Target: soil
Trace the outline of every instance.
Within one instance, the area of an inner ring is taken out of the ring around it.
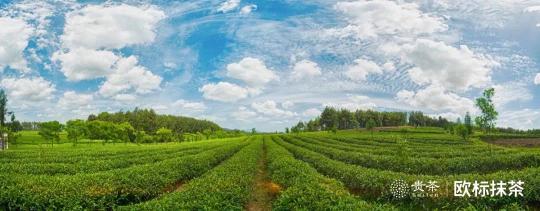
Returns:
[[[246,206],[245,210],[252,211],[268,211],[272,210],[272,201],[282,188],[280,186],[270,181],[267,169],[266,146],[267,145],[263,145],[263,153],[259,161],[258,165],[258,169],[255,177],[253,190],[251,199]]]
[[[511,147],[526,147],[531,148],[536,147],[540,147],[540,138],[525,138],[521,139],[502,139],[491,141],[489,141],[489,143],[502,146]]]

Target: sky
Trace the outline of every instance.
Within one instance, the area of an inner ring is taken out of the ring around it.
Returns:
[[[313,119],[327,106],[351,109],[371,109],[383,111],[417,111],[454,120],[468,113],[479,115],[473,101],[487,88],[495,88],[495,104],[499,113],[498,126],[524,129],[540,128],[540,38],[540,0],[311,0],[278,0],[100,1],[96,0],[78,1],[14,1],[0,0],[0,87],[8,93],[9,109],[15,112],[19,120],[30,121],[66,120],[87,117],[90,113],[125,111],[136,108],[152,108],[159,113],[188,116],[214,121],[226,128],[248,129],[256,128],[260,131],[281,131],[299,121]]]

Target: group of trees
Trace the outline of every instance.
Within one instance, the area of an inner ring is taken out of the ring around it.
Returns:
[[[391,112],[368,110],[360,110],[352,111],[345,109],[338,109],[330,107],[326,107],[323,111],[320,116],[307,122],[303,122],[301,121],[290,129],[286,128],[286,132],[289,131],[294,133],[307,131],[307,132],[324,130],[325,131],[345,130],[348,129],[382,127],[389,127],[409,125],[414,126],[427,126],[444,127],[451,122],[446,119],[441,117],[435,118],[425,115],[421,112],[413,112],[409,113],[405,112]]]
[[[498,112],[496,111],[495,106],[493,102],[493,98],[495,94],[495,88],[489,88],[484,91],[481,97],[477,98],[475,104],[481,112],[481,114],[475,118],[475,123],[478,128],[482,129],[485,133],[489,133],[496,129],[496,121],[498,116]],[[468,111],[464,118],[463,124],[459,118],[457,122],[452,128],[452,132],[466,140],[473,134],[473,130],[474,126],[470,115]]]
[[[450,133],[458,135],[465,139],[472,135],[474,126],[471,115],[467,112],[464,118],[464,124],[459,118],[457,122],[452,122],[440,116],[436,118],[426,115],[419,111],[409,112],[382,112],[370,110],[362,110],[350,111],[346,109],[338,109],[330,107],[326,107],[320,116],[305,123],[301,121],[290,129],[286,127],[285,132],[288,133],[309,132],[322,130],[327,131],[332,131],[349,129],[364,128],[371,130],[375,127],[386,127],[403,126],[407,125],[417,127],[421,126],[426,127],[439,127],[447,129]],[[476,105],[482,113],[475,118],[474,122],[479,128],[488,133],[494,129],[498,114],[492,99],[495,94],[494,88],[490,88],[483,91],[482,97],[476,98]],[[540,133],[540,130],[530,130],[522,133]],[[517,131],[510,128],[503,130],[508,131]]]
[[[97,115],[90,115],[87,120],[70,120],[64,126],[56,121],[39,123],[37,127],[41,136],[52,143],[60,140],[59,135],[61,131],[67,131],[67,138],[75,144],[81,139],[98,140],[103,140],[103,144],[109,141],[117,142],[147,143],[181,141],[194,141],[215,138],[237,137],[245,134],[238,130],[224,130],[213,122],[186,117],[181,117],[169,115],[162,115],[156,114],[152,109],[137,109],[133,111],[110,113],[104,112]]]
[[[18,137],[20,137],[21,136],[17,133],[22,130],[22,126],[20,122],[16,120],[16,118],[14,112],[8,111],[7,104],[8,106],[8,99],[6,94],[4,90],[0,89],[0,135],[3,134],[8,134],[8,138],[10,142],[15,143]],[[9,118],[10,122],[6,122]]]
[[[222,129],[220,126],[213,122],[205,120],[199,120],[194,118],[169,115],[160,115],[151,109],[141,109],[137,108],[132,111],[122,112],[122,111],[114,113],[103,112],[97,115],[90,115],[87,120],[92,121],[98,120],[101,121],[117,123],[121,123],[128,122],[136,131],[143,131],[149,134],[154,134],[161,128],[166,128],[171,130],[175,133],[181,134],[182,133],[193,133],[202,132],[205,130],[217,131]]]

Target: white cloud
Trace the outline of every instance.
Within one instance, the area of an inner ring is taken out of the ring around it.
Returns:
[[[396,69],[395,65],[393,64],[395,63],[390,62],[386,62],[382,67],[384,71],[390,72],[394,72]]]
[[[5,78],[0,82],[0,86],[5,89],[9,97],[13,99],[18,101],[33,102],[39,102],[52,99],[53,94],[56,90],[54,85],[47,81],[42,78]]]
[[[376,37],[380,35],[400,35],[400,36],[429,34],[447,30],[448,26],[444,23],[442,19],[422,12],[417,4],[413,3],[398,3],[393,1],[385,0],[370,1],[366,0],[359,0],[347,2],[339,2],[335,5],[335,9],[343,13],[348,19],[349,25],[342,29],[338,29],[335,33],[340,36],[355,36],[363,39]]]
[[[416,66],[408,71],[409,75],[414,82],[421,85],[432,84],[440,85],[449,90],[466,90],[470,87],[474,87],[481,88],[491,81],[491,67],[497,65],[494,61],[482,55],[476,54],[463,44],[459,49],[449,46],[444,43],[425,39],[419,39],[413,44],[408,44],[403,46],[402,59],[407,62]]]
[[[355,61],[355,65],[349,67],[349,68],[345,73],[346,76],[350,79],[356,81],[362,81],[366,80],[368,75],[371,74],[380,74],[382,73],[382,69],[374,62],[369,60],[363,59],[358,59],[356,60]]]
[[[250,91],[240,86],[226,82],[220,82],[216,84],[213,83],[205,85],[198,90],[203,93],[203,97],[206,99],[224,102],[235,102],[242,99],[247,98]]]
[[[257,5],[253,4],[249,5],[248,5],[241,8],[240,13],[240,14],[245,15],[250,14],[252,11],[257,10],[258,6],[257,8]]]
[[[205,110],[207,109],[206,105],[202,102],[194,102],[188,101],[181,99],[182,100],[178,100],[172,104],[172,107],[178,109],[187,110],[196,112],[200,112]]]
[[[273,117],[291,117],[296,115],[296,114],[290,111],[285,110],[278,108],[278,104],[274,101],[270,100],[268,100],[264,102],[255,102],[251,104],[251,107],[256,111],[265,115]]]
[[[500,113],[500,117],[497,121],[497,125],[501,127],[510,127],[520,129],[526,129],[537,128],[540,123],[540,111],[537,109],[526,109],[506,111]]]
[[[261,87],[273,80],[277,80],[278,76],[271,70],[267,68],[263,61],[255,58],[247,57],[243,59],[238,63],[232,63],[227,66],[227,76],[232,78],[241,80],[247,84],[252,87]]]
[[[63,95],[58,102],[58,105],[63,108],[67,108],[80,109],[78,108],[83,107],[87,106],[92,103],[93,99],[93,95],[89,94],[85,94],[77,93],[74,91],[65,91]]]
[[[240,5],[241,0],[227,0],[221,4],[217,10],[219,12],[221,12],[226,13],[235,9]]]
[[[295,104],[293,102],[289,101],[284,101],[286,102],[281,103],[281,106],[286,109],[292,108]]]
[[[0,33],[0,71],[9,66],[22,72],[26,72],[30,71],[24,58],[23,52],[28,45],[28,41],[32,33],[32,29],[22,20],[4,17],[0,17],[0,24],[1,28]]]
[[[399,101],[420,109],[425,108],[430,109],[434,111],[449,111],[457,113],[463,115],[467,112],[474,112],[475,110],[473,101],[467,98],[461,97],[453,93],[447,92],[443,87],[435,85],[431,85],[424,89],[420,90],[416,93],[412,91],[404,90],[398,92],[395,98]]]
[[[346,109],[351,111],[360,110],[366,110],[373,109],[378,106],[375,103],[371,102],[371,98],[367,96],[357,95],[353,95],[348,97],[349,98],[345,101],[339,102],[333,102],[325,103],[324,102],[323,107],[332,107],[338,109]]]
[[[495,90],[495,95],[493,98],[494,104],[495,102],[496,107],[503,106],[513,102],[520,101],[525,101],[532,100],[533,96],[530,91],[526,88],[526,84],[516,83],[510,82],[512,83],[508,83],[500,85],[494,85],[493,87]]]
[[[540,73],[537,73],[534,79],[534,84],[536,85],[540,85]]]
[[[61,70],[69,81],[76,81],[99,78],[106,76],[112,72],[112,66],[120,58],[110,51],[97,50],[93,50],[82,48],[76,48],[78,49],[73,49],[66,53],[57,52],[53,55],[53,59],[61,62],[62,66]]]
[[[136,100],[137,98],[137,96],[133,94],[117,94],[112,97],[112,99],[113,99],[117,101],[124,102],[132,102]]]
[[[172,62],[165,62],[163,65],[164,67],[170,70],[171,69],[176,69],[178,67],[176,63]]]
[[[157,23],[165,17],[164,13],[155,7],[137,7],[123,4],[121,5],[91,5],[75,11],[71,12],[66,15],[66,22],[63,35],[61,37],[64,47],[71,48],[75,48],[82,47],[92,49],[99,49],[103,48],[110,49],[115,49],[124,47],[135,44],[142,44],[152,42],[155,38],[155,28]]]
[[[540,11],[540,6],[531,6],[526,8],[525,7],[524,12],[536,12]]]
[[[243,106],[240,106],[238,110],[232,113],[233,118],[243,121],[249,121],[256,117],[257,117],[257,113]]]
[[[291,74],[292,78],[297,80],[302,79],[311,78],[322,75],[321,70],[317,63],[314,62],[309,60],[303,60],[299,62],[297,62],[294,66],[293,71]]]
[[[315,108],[311,108],[306,110],[302,113],[303,116],[308,117],[315,117],[320,115],[321,113],[321,111],[319,109]]]
[[[133,91],[138,94],[146,94],[159,89],[162,79],[160,76],[155,75],[149,71],[145,68],[137,65],[138,61],[136,57],[131,56],[129,57],[120,59],[116,64],[116,68],[112,74],[108,76],[106,81],[104,83],[100,88],[99,93],[107,97],[111,97],[118,94],[127,94],[123,92]]]

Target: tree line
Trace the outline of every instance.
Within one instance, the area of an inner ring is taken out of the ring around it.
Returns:
[[[371,130],[375,127],[392,127],[403,126],[426,127],[440,127],[452,134],[458,135],[466,140],[472,135],[475,127],[479,128],[485,133],[489,133],[494,131],[501,132],[530,134],[539,133],[540,130],[534,130],[522,131],[510,128],[496,128],[496,122],[498,115],[493,100],[495,93],[495,88],[489,88],[483,91],[482,96],[476,98],[475,103],[476,107],[481,111],[480,115],[474,118],[474,124],[471,115],[467,111],[462,124],[460,117],[456,122],[452,122],[440,116],[436,118],[426,115],[422,111],[404,112],[392,112],[368,110],[360,110],[352,111],[345,109],[338,109],[331,107],[326,107],[319,117],[305,122],[300,121],[294,127],[284,129],[286,133],[310,132],[315,131],[332,131],[363,128]]]
[[[301,121],[290,129],[286,127],[286,132],[301,132],[342,130],[373,127],[395,127],[408,125],[418,127],[418,126],[435,127],[447,127],[451,122],[442,117],[434,118],[426,115],[419,111],[407,113],[408,112],[392,112],[368,110],[361,110],[351,111],[347,109],[338,109],[331,107],[326,107],[319,117],[305,122]]]
[[[141,109],[137,108],[131,111],[111,113],[103,112],[96,115],[91,115],[85,120],[70,120],[64,126],[57,121],[43,122],[38,125],[40,135],[52,144],[60,141],[60,134],[63,130],[67,132],[67,138],[75,144],[80,140],[84,139],[95,140],[101,140],[105,143],[109,142],[154,143],[158,142],[187,141],[194,141],[215,138],[222,138],[242,136],[244,132],[237,130],[225,130],[215,123],[205,120],[199,120],[194,118],[169,115],[161,115],[150,109]]]
[[[171,130],[175,133],[193,133],[202,132],[205,130],[217,131],[222,129],[220,126],[213,122],[206,120],[201,120],[189,117],[157,114],[153,109],[144,109],[136,108],[132,111],[120,112],[113,113],[103,112],[96,115],[89,115],[86,121],[101,121],[117,123],[121,123],[128,122],[136,131],[143,131],[149,134],[154,134],[161,128],[166,128]]]

